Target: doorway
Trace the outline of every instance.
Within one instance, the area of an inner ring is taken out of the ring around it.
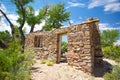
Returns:
[[[59,35],[58,38],[58,48],[57,59],[57,63],[66,63],[67,61],[67,55],[68,43],[68,39],[67,34],[61,34],[63,35]]]

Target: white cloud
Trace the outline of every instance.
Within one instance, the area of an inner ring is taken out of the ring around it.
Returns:
[[[38,24],[35,25],[34,31],[41,30],[44,25],[45,25],[45,21],[42,21],[42,23]],[[28,34],[30,31],[31,27],[26,23],[25,22],[24,29],[26,30],[26,34]]]
[[[30,26],[26,23],[24,24],[24,28],[26,32],[27,35],[30,31]]]
[[[92,8],[104,5],[111,3],[117,2],[117,0],[101,0],[103,1],[99,0],[91,0],[90,4],[88,6],[89,9]]]
[[[34,31],[41,30],[44,25],[45,25],[45,21],[42,21],[42,23],[38,24],[35,25]],[[26,34],[28,34],[30,32],[31,26],[30,26],[26,23],[25,22],[24,29],[26,30]]]
[[[85,5],[86,4],[75,2],[68,2],[69,6],[66,7],[66,9],[73,7],[84,7]]]
[[[1,17],[0,24],[0,31],[2,31],[9,30],[7,31],[11,32],[11,30],[10,26],[4,17]],[[18,25],[19,24],[15,21],[18,19],[18,16],[14,14],[7,14],[7,16],[14,25]]]
[[[39,10],[37,10],[36,12],[35,10],[35,15],[38,15],[39,14]]]
[[[114,45],[119,46],[120,44],[120,40],[116,40],[118,41],[114,42]]]
[[[7,31],[11,32],[11,29],[9,25],[4,17],[3,16],[0,20],[0,31],[2,31],[9,30]],[[15,21],[17,20],[19,16],[15,14],[7,14],[7,16],[13,24],[19,26],[19,24]],[[45,21],[41,21],[43,22],[40,24],[35,25],[34,31],[39,30],[41,30],[44,25],[45,25]],[[30,30],[30,26],[26,23],[25,22],[24,28],[26,29],[26,33],[29,33]],[[35,15],[38,15],[39,13],[39,11],[35,11]],[[0,14],[1,17],[3,15],[1,14]],[[2,8],[1,6],[0,8]],[[2,7],[4,8],[6,7]],[[7,9],[5,9],[5,10],[6,10]]]
[[[13,20],[17,20],[18,19],[18,15],[13,14],[9,14],[7,15],[9,19]]]
[[[116,28],[117,27],[113,28],[115,27],[108,27],[111,25],[107,23],[99,23],[99,27],[100,31],[107,30],[114,30],[112,29],[116,30],[120,30],[120,27]]]
[[[8,23],[2,14],[1,12],[0,15],[1,16],[0,19],[0,31],[2,31],[9,30],[7,31],[11,32],[11,29]],[[6,14],[7,16],[13,24],[17,25],[16,21],[18,18],[18,16],[14,14]],[[5,13],[7,13],[7,10],[3,4],[1,2],[0,7],[0,9]]]
[[[104,2],[100,0],[95,0],[97,1],[93,0],[92,0],[90,4],[88,5],[88,9],[89,9],[103,5],[104,5]]]
[[[42,23],[35,25],[34,31],[41,30],[44,25],[45,25],[45,21],[43,19]]]
[[[2,31],[9,30],[7,31],[11,32],[11,30],[9,26],[4,22],[6,21],[1,20],[0,23],[0,31]]]
[[[88,4],[88,9],[91,9],[96,7],[103,6],[104,7],[104,11],[109,11],[116,12],[120,11],[120,4],[119,0],[101,0],[103,1],[99,0],[91,0],[89,6]]]
[[[2,31],[9,30],[7,31],[11,32],[11,30],[10,26],[6,23],[4,19],[3,18],[0,22],[0,31]],[[44,25],[45,25],[45,21],[42,21],[42,23],[35,25],[34,31],[41,30]],[[16,20],[18,16],[10,14],[9,16],[8,14],[8,16],[13,23],[19,26],[19,25],[16,21]],[[30,26],[26,23],[25,23],[24,27],[26,31],[27,35],[28,34],[30,30]]]
[[[0,13],[0,31],[2,31],[9,30],[7,31],[11,32],[11,30],[8,24],[7,26],[7,23],[6,23],[4,18],[1,16],[3,16],[1,12]],[[1,2],[0,5],[0,9],[4,12],[6,12],[7,11],[5,7]]]
[[[70,20],[70,23],[73,24],[75,22],[72,20]]]
[[[15,21],[18,19],[18,15],[13,14],[9,14],[7,15],[10,20],[14,25],[18,25],[19,24]]]
[[[106,28],[110,25],[107,23],[99,23],[99,26],[100,30],[107,30],[109,28]]]
[[[106,5],[105,4],[104,11],[110,11],[115,12],[120,11],[120,3],[114,3]]]

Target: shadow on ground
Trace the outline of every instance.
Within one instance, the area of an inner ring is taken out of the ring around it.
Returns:
[[[110,72],[112,71],[112,67],[113,67],[111,64],[106,61],[103,61],[103,65],[95,65],[93,75],[96,77],[103,77],[105,73]]]
[[[112,65],[108,62],[107,61],[103,61],[103,65],[95,65],[93,75],[96,77],[102,77],[106,74],[105,73],[109,72],[109,74],[112,70],[113,65]],[[67,63],[67,58],[65,57],[61,57],[60,63]]]

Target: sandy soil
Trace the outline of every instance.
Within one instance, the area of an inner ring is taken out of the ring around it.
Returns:
[[[31,68],[31,80],[104,80],[103,78],[104,72],[105,74],[106,69],[109,69],[105,67],[107,66],[104,67],[106,68],[101,67],[103,68],[96,68],[96,71],[94,71],[98,73],[94,73],[98,75],[99,76],[91,76],[85,73],[80,70],[76,70],[75,68],[68,65],[67,64],[67,63],[54,64],[53,66],[48,66],[45,64],[41,64],[39,60],[36,60],[36,62]],[[105,62],[113,63],[111,64],[115,65],[117,64],[113,61],[112,60],[105,59],[104,58]],[[106,65],[106,63],[104,64]]]

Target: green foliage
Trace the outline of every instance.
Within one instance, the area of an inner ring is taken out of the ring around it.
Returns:
[[[40,20],[39,20],[37,16],[35,16],[35,12],[32,6],[30,6],[26,9],[26,13],[27,17],[26,15],[27,22],[29,25],[33,25],[34,24],[39,23]]]
[[[32,6],[29,6],[26,10],[26,20],[29,26],[30,25],[31,26],[36,24],[40,24],[42,19],[44,19],[46,11],[45,12],[45,8],[40,9],[40,10],[38,15],[35,15],[35,11]]]
[[[120,66],[114,66],[113,69],[112,73],[107,73],[104,75],[104,79],[107,80],[120,80]]]
[[[116,60],[120,59],[120,46],[107,46],[109,47],[105,47],[102,49],[104,56],[105,54],[105,57]]]
[[[10,34],[7,30],[5,31],[0,32],[0,39],[4,41],[8,41],[10,37]]]
[[[20,34],[19,30],[17,25],[14,25],[15,33],[18,37]],[[26,32],[25,31],[25,27],[23,30],[24,35]]]
[[[33,0],[12,0],[12,2],[16,5],[17,9],[16,11],[19,16],[18,20],[16,21],[20,24],[24,24],[23,23],[24,18],[26,20],[27,19],[27,15],[31,14],[33,11],[34,11],[32,7],[33,6],[28,6],[28,3],[35,1]],[[28,13],[31,9],[31,13],[28,14]],[[31,15],[31,16],[32,16],[33,15]]]
[[[101,34],[101,41],[102,47],[112,46],[115,41],[119,38],[119,31],[117,30],[104,30]]]
[[[68,42],[62,41],[62,46],[61,53],[63,53],[67,52],[67,45],[68,47],[67,43]]]
[[[18,26],[14,26],[16,36],[17,35],[21,34],[19,32]]]
[[[12,2],[16,5],[17,9],[16,11],[19,16],[19,17],[17,21],[20,25],[21,24],[23,23],[23,18],[26,18],[26,8],[27,8],[29,3],[35,1],[33,0],[12,0]]]
[[[48,31],[54,29],[60,28],[61,27],[63,22],[65,22],[69,20],[70,13],[68,12],[66,12],[64,5],[65,4],[57,4],[55,5],[51,5],[47,11],[47,14],[45,22],[46,22],[44,28],[43,26],[43,30]]]
[[[28,75],[30,75],[30,71],[29,70],[31,69],[29,69],[31,64],[33,64],[32,60],[31,60],[33,56],[32,54],[33,52],[29,50],[28,52],[28,50],[23,53],[21,53],[21,49],[22,49],[20,44],[18,43],[20,43],[18,39],[17,41],[11,42],[9,44],[9,48],[4,50],[0,50],[0,80],[29,80],[30,76]]]
[[[46,8],[44,8],[44,7],[40,9],[38,15],[35,15],[35,11],[33,7],[30,5],[29,6],[28,5],[24,11],[24,14],[25,20],[28,24],[28,26],[29,24],[31,28],[30,32],[33,32],[34,30],[34,28],[36,24],[40,24],[45,17],[46,12]],[[22,12],[19,8],[17,12],[19,15],[19,17],[17,21],[20,25],[21,23],[22,25],[23,17],[21,17],[23,14],[23,10]],[[24,2],[24,1],[23,0],[23,2]]]
[[[119,38],[119,31],[117,30],[104,30],[101,34],[101,40],[103,55],[104,53],[105,57],[119,61],[117,60],[120,59],[120,46],[114,46],[114,42]]]
[[[29,3],[35,1],[33,0],[10,0],[15,4],[16,4],[17,7],[20,8],[20,5],[24,5],[23,6]],[[21,4],[19,4],[20,1]]]

